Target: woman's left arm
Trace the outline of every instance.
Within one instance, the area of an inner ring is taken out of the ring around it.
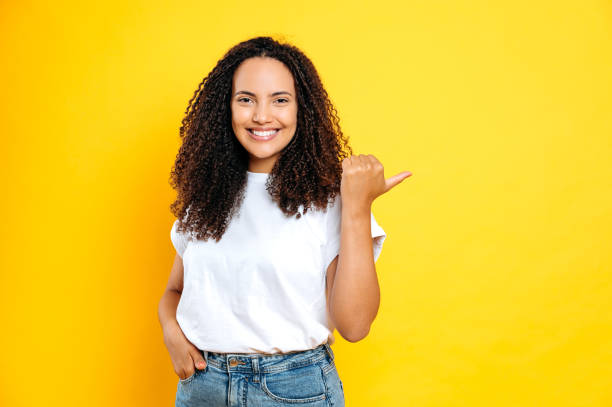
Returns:
[[[375,318],[380,304],[380,294],[373,252],[373,240],[371,234],[371,207],[374,200],[379,196],[387,192],[412,173],[405,171],[385,180],[383,165],[372,155],[359,155],[346,158],[342,161],[343,172],[341,186],[342,205],[340,247],[339,254],[336,260],[329,266],[336,269],[328,272],[331,282],[329,289],[329,312],[339,333],[348,341],[355,342],[366,337]]]

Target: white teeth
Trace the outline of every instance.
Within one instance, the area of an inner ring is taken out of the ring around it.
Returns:
[[[263,132],[257,131],[252,131],[255,135],[264,137],[269,136],[276,133],[277,131],[278,130],[273,130],[271,131],[267,131]]]

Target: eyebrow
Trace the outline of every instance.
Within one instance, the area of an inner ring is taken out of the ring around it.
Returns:
[[[244,94],[255,97],[256,95],[253,93],[248,91],[242,90],[237,92],[233,95],[235,96],[239,94]],[[278,92],[270,93],[272,94],[268,95],[272,97],[277,95],[286,94],[292,96],[293,96],[290,92],[284,91],[276,91]]]

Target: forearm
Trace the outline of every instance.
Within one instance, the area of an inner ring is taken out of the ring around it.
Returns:
[[[357,341],[365,337],[369,331],[371,325],[377,314],[380,302],[380,291],[375,266],[372,245],[370,213],[371,209],[369,205],[354,206],[344,205],[342,210],[340,251],[330,301],[330,313],[339,332],[348,340]]]
[[[176,319],[176,311],[181,297],[181,293],[175,290],[166,290],[160,300],[158,308],[158,317],[165,337],[170,331],[180,328]]]

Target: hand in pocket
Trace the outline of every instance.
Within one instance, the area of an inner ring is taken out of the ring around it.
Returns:
[[[175,372],[181,380],[185,380],[194,374],[197,368],[201,370],[206,368],[206,364],[200,350],[187,339],[178,325],[164,333],[164,341],[170,355]]]

